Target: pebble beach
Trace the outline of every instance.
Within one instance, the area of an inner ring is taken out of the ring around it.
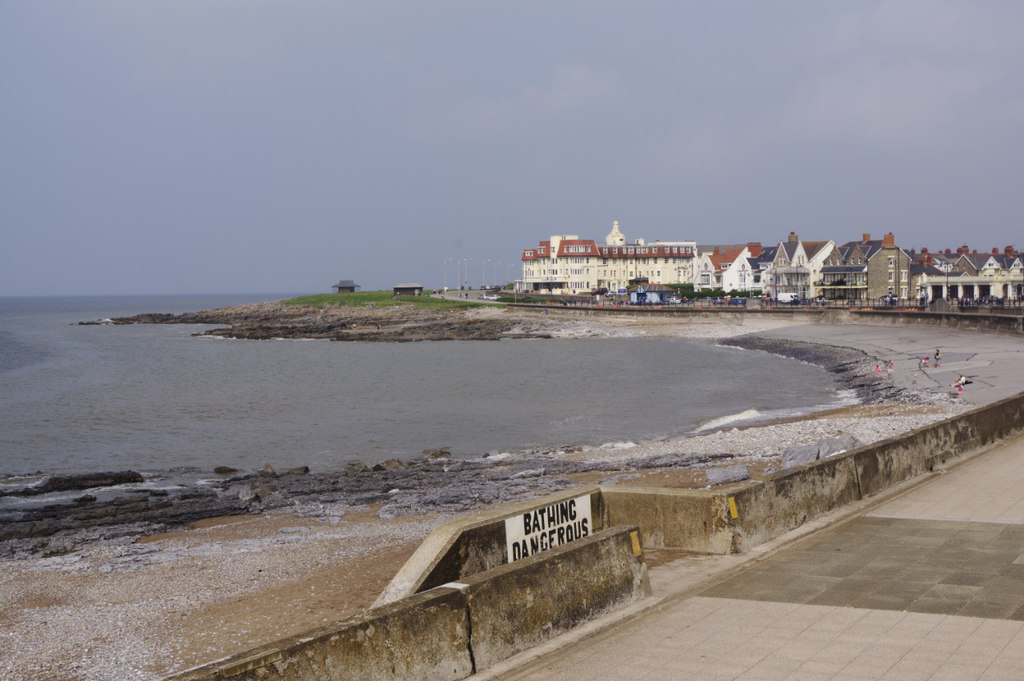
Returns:
[[[258,514],[209,518],[169,532],[104,538],[56,555],[39,555],[27,549],[9,552],[0,563],[0,679],[151,680],[355,614],[371,604],[401,564],[437,525],[475,509],[443,504],[417,506],[419,497],[388,503],[322,496],[305,497]],[[724,322],[703,321],[669,323],[632,319],[594,321],[593,317],[544,322],[552,335],[569,338],[602,335],[650,335],[694,337],[800,357],[808,352],[833,371],[841,372],[860,398],[859,404],[781,422],[736,421],[715,425],[700,433],[648,442],[618,442],[598,448],[565,447],[556,451],[536,452],[518,468],[518,499],[585,482],[629,483],[683,468],[675,484],[705,485],[704,469],[725,463],[746,463],[754,473],[773,470],[785,448],[848,435],[867,445],[1020,392],[1021,345],[1017,337],[936,328],[858,324],[793,324],[778,320],[751,322],[739,314]],[[474,475],[489,475],[504,454],[488,463],[433,463],[453,475],[461,466]],[[961,397],[947,388],[961,372],[973,380]],[[942,347],[942,365],[922,370],[919,358],[932,353]],[[537,319],[524,316],[520,327],[537,331]],[[497,497],[476,506],[508,500]]]

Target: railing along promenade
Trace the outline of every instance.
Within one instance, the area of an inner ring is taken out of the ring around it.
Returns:
[[[955,328],[1017,333],[1024,333],[1024,306],[1019,300],[999,305],[965,305],[936,301],[929,305],[920,305],[907,301],[887,305],[841,301],[812,301],[794,305],[744,298],[717,301],[713,299],[697,299],[674,304],[654,305],[640,305],[608,300],[596,305],[590,297],[556,296],[541,298],[532,295],[529,302],[509,302],[509,307],[524,311],[531,310],[542,314],[553,313],[567,313],[581,315],[604,315],[655,318],[685,318],[689,316],[776,315],[787,315],[809,320],[817,318],[823,321],[863,321],[901,323],[917,323]]]
[[[518,307],[562,307],[641,311],[656,313],[717,310],[722,311],[815,311],[838,310],[886,312],[951,313],[978,315],[1001,315],[1024,316],[1024,300],[1007,301],[996,304],[978,304],[967,302],[937,300],[927,304],[920,304],[913,301],[903,300],[890,304],[875,302],[828,300],[803,301],[797,304],[783,303],[755,298],[720,298],[692,299],[677,303],[653,304],[636,304],[610,299],[597,303],[590,296],[568,295],[531,295],[509,303]]]

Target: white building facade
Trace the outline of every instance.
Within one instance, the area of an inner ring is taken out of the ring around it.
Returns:
[[[657,284],[692,283],[696,244],[692,241],[646,243],[642,238],[632,243],[627,242],[615,221],[603,244],[597,244],[594,240],[580,239],[578,235],[552,235],[548,241],[541,241],[537,247],[525,249],[522,256],[523,272],[520,290],[558,294],[572,294],[587,293],[599,289],[624,293],[632,281],[643,280]]]

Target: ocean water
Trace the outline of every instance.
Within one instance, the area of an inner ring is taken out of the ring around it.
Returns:
[[[286,340],[272,341],[227,340],[192,336],[205,327],[186,325],[81,326],[78,322],[149,312],[185,312],[286,297],[272,294],[257,296],[0,298],[0,476],[116,470],[164,471],[191,468],[207,471],[220,464],[251,471],[268,464],[280,469],[308,464],[314,471],[336,470],[349,462],[416,457],[426,449],[447,446],[460,456],[572,444],[598,445],[683,434],[744,419],[804,413],[849,399],[822,369],[790,359],[724,347],[697,340],[644,338],[528,339],[479,342],[360,343]]]

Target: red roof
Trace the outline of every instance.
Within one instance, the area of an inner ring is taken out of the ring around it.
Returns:
[[[594,240],[578,240],[562,240],[559,245],[557,257],[580,256],[597,256],[598,252]],[[574,250],[570,247],[574,247],[582,250]]]

